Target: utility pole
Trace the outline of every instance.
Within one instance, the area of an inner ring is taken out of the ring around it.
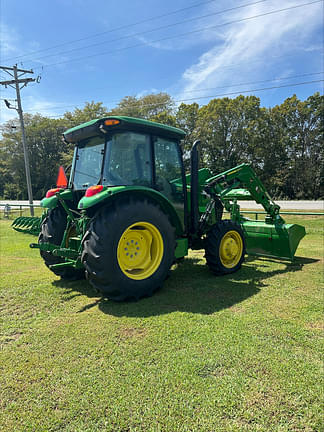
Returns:
[[[16,64],[12,67],[8,67],[0,66],[0,70],[3,70],[14,78],[14,79],[6,81],[1,81],[0,84],[6,86],[4,87],[10,86],[16,90],[16,97],[17,107],[12,107],[10,103],[5,99],[5,103],[8,109],[15,109],[18,113],[20,121],[23,147],[26,177],[28,196],[30,208],[30,212],[31,216],[34,216],[33,198],[29,164],[28,148],[26,138],[21,100],[20,94],[20,90],[28,84],[28,83],[36,81],[36,79],[32,78],[20,78],[26,74],[33,74],[33,70],[28,70],[18,69]]]

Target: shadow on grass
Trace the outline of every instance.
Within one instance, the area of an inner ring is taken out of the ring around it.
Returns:
[[[117,303],[102,297],[98,298],[99,294],[87,281],[66,282],[62,280],[53,282],[53,285],[64,288],[69,296],[64,300],[70,300],[79,295],[84,295],[95,300],[77,312],[82,313],[97,305],[103,313],[116,316],[141,317],[146,317],[165,314],[177,311],[205,314],[211,314],[239,303],[250,297],[255,295],[263,288],[267,286],[266,280],[283,273],[300,271],[304,266],[319,261],[313,259],[297,257],[293,263],[281,263],[276,260],[258,258],[255,264],[255,257],[247,257],[245,263],[240,271],[227,276],[216,277],[209,270],[207,266],[201,264],[201,258],[185,258],[182,263],[175,266],[171,272],[171,275],[164,284],[162,289],[158,290],[152,297],[142,299],[138,302],[127,302]],[[273,269],[272,262],[281,264]]]

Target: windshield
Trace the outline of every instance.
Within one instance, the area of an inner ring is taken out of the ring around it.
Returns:
[[[100,183],[102,163],[104,152],[104,147],[105,143],[102,137],[96,137],[88,140],[79,145],[77,148],[75,159],[73,185],[75,189],[84,189],[92,185]]]

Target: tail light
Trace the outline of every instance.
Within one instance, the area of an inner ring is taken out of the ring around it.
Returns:
[[[91,186],[86,190],[85,197],[90,197],[102,191],[103,189],[103,185],[93,185],[95,186]]]
[[[49,190],[48,190],[46,194],[46,198],[49,198],[53,196],[58,192],[64,189],[60,188],[54,188]]]

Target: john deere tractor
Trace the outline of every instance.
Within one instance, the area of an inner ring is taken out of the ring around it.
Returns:
[[[279,206],[274,203],[250,166],[243,164],[215,176],[207,169],[198,167],[198,154],[199,142],[195,142],[191,151],[191,169],[189,175],[185,173],[180,142],[186,134],[180,129],[144,120],[120,116],[113,116],[90,121],[68,130],[63,135],[65,142],[76,144],[69,182],[66,186],[50,189],[40,204],[45,210],[41,220],[38,243],[32,243],[30,247],[40,249],[40,253],[48,268],[63,279],[76,279],[84,277],[105,296],[113,300],[136,299],[150,295],[163,284],[173,263],[188,255],[188,249],[205,249],[206,262],[212,272],[218,275],[227,275],[240,269],[246,253],[292,260],[300,240],[306,234],[303,226],[286,224],[279,213]],[[237,200],[252,199],[263,205],[267,215],[264,221],[251,221],[242,216]],[[14,221],[14,227],[20,229],[24,221]],[[223,208],[229,213],[229,219],[223,219]]]

